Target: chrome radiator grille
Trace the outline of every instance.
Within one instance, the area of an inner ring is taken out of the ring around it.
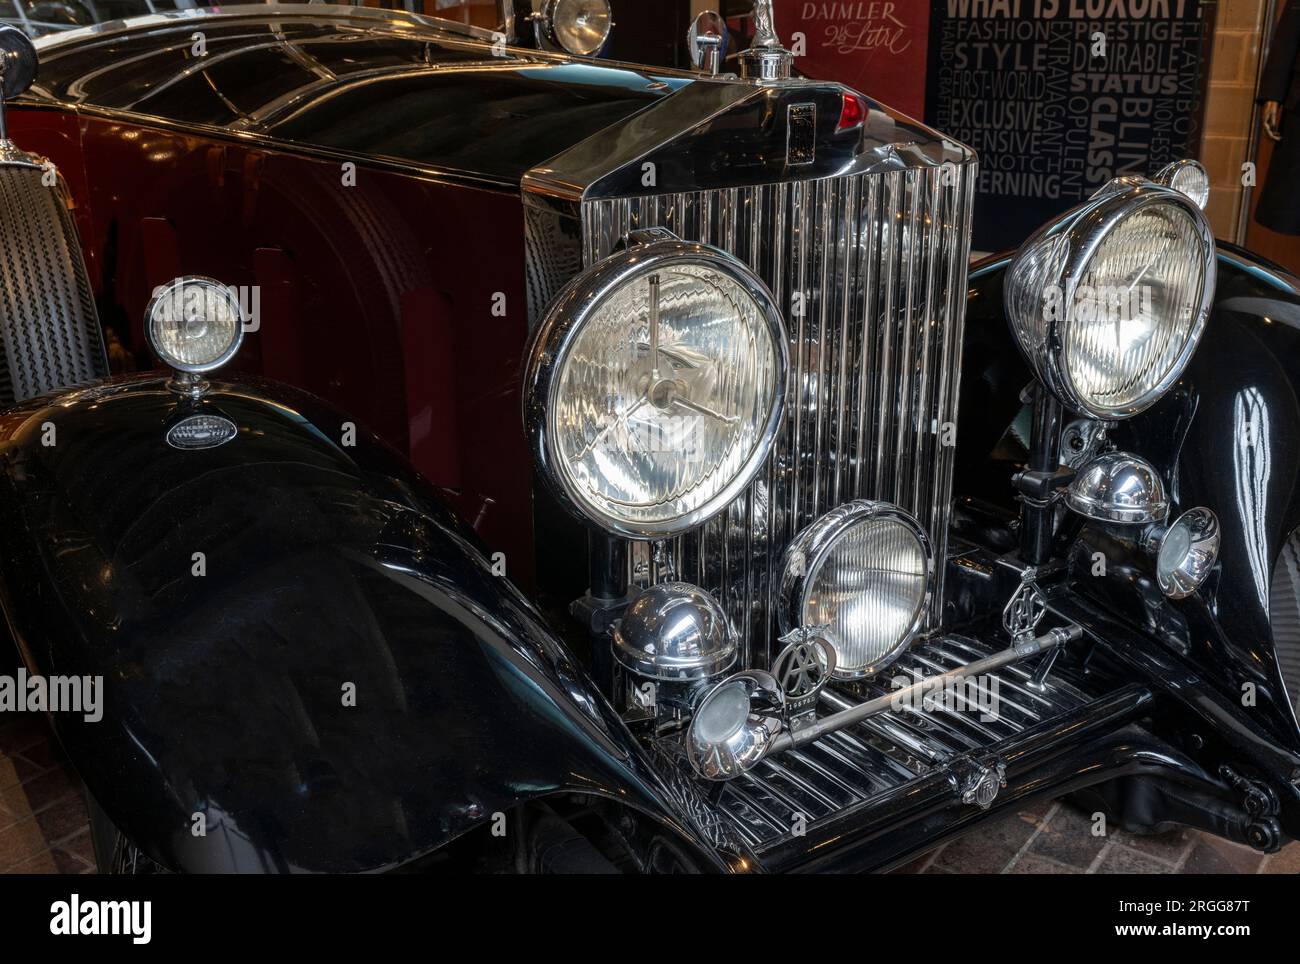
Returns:
[[[775,653],[774,597],[782,554],[797,532],[833,507],[856,498],[888,499],[913,513],[932,536],[937,559],[943,560],[947,541],[974,163],[700,192],[585,202],[582,206],[583,261],[587,266],[608,255],[628,230],[659,226],[683,238],[716,245],[748,263],[772,289],[787,321],[791,366],[785,420],[772,456],[754,484],[724,512],[696,532],[631,552],[632,581],[643,585],[679,577],[703,586],[723,601],[741,634],[748,665],[766,665]],[[930,618],[938,614],[942,593],[938,592]]]

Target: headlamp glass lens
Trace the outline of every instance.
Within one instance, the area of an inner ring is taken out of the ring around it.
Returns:
[[[1140,404],[1175,369],[1195,327],[1205,279],[1201,239],[1194,221],[1183,208],[1168,204],[1147,204],[1135,210],[1109,231],[1098,246],[1076,290],[1069,321],[1064,327],[1064,356],[1068,375],[1077,393],[1091,405],[1100,409],[1121,409]]]
[[[927,585],[927,562],[925,550],[915,534],[905,525],[892,519],[870,518],[852,525],[831,545],[810,578],[804,595],[803,626],[828,626],[828,634],[836,652],[836,675],[857,675],[874,668],[894,651],[910,632],[925,600]]]
[[[157,294],[149,308],[148,328],[151,345],[164,363],[182,371],[204,371],[226,360],[240,340],[242,323],[241,308],[233,292],[217,283],[204,280],[180,280],[167,286]]]
[[[605,296],[577,330],[561,363],[549,417],[558,470],[575,499],[600,521],[611,519],[628,528],[653,535],[718,499],[760,453],[781,389],[778,349],[762,305],[734,278],[705,264],[679,263],[635,273]]]

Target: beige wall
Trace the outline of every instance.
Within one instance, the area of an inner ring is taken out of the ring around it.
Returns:
[[[1256,80],[1263,32],[1262,20],[1267,8],[1266,0],[1220,0],[1214,39],[1201,159],[1211,178],[1211,192],[1207,210],[1217,237],[1235,240],[1237,219],[1242,197],[1241,166],[1248,158]]]

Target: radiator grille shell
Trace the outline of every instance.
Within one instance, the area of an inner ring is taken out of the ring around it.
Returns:
[[[786,411],[774,450],[756,481],[720,515],[692,533],[654,544],[636,544],[630,554],[631,580],[640,586],[680,577],[706,588],[722,601],[742,637],[742,655],[748,665],[768,665],[776,650],[775,601],[782,552],[801,529],[837,505],[858,498],[887,499],[914,514],[933,540],[941,580],[947,543],[975,162],[694,192],[584,201],[581,206],[582,261],[586,267],[607,256],[630,229],[665,227],[684,239],[716,245],[748,264],[772,289],[788,326],[791,362]],[[929,624],[936,625],[942,604],[942,585],[935,594]]]

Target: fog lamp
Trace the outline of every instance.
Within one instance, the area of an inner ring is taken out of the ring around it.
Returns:
[[[237,296],[232,289],[211,278],[186,275],[156,289],[146,310],[145,329],[150,346],[162,361],[177,372],[194,375],[213,371],[228,362],[239,350],[243,334],[243,312]]]
[[[706,779],[717,781],[731,779],[750,769],[766,755],[774,739],[780,734],[782,726],[780,716],[782,697],[775,678],[766,671],[754,670],[733,675],[705,692],[695,707],[691,723],[687,730],[685,743],[688,759],[696,773]]]
[[[1168,527],[1154,530],[1148,537],[1148,546],[1157,549],[1156,570],[1157,581],[1162,592],[1171,599],[1183,599],[1195,593],[1204,582],[1216,564],[1220,543],[1220,531],[1217,516],[1209,508],[1199,507],[1184,512]]]
[[[835,651],[834,678],[855,679],[873,675],[893,661],[906,647],[922,623],[931,593],[933,560],[929,537],[914,517],[890,503],[857,500],[829,512],[798,535],[788,549],[783,564],[779,614],[783,634],[800,627],[817,627]]]

